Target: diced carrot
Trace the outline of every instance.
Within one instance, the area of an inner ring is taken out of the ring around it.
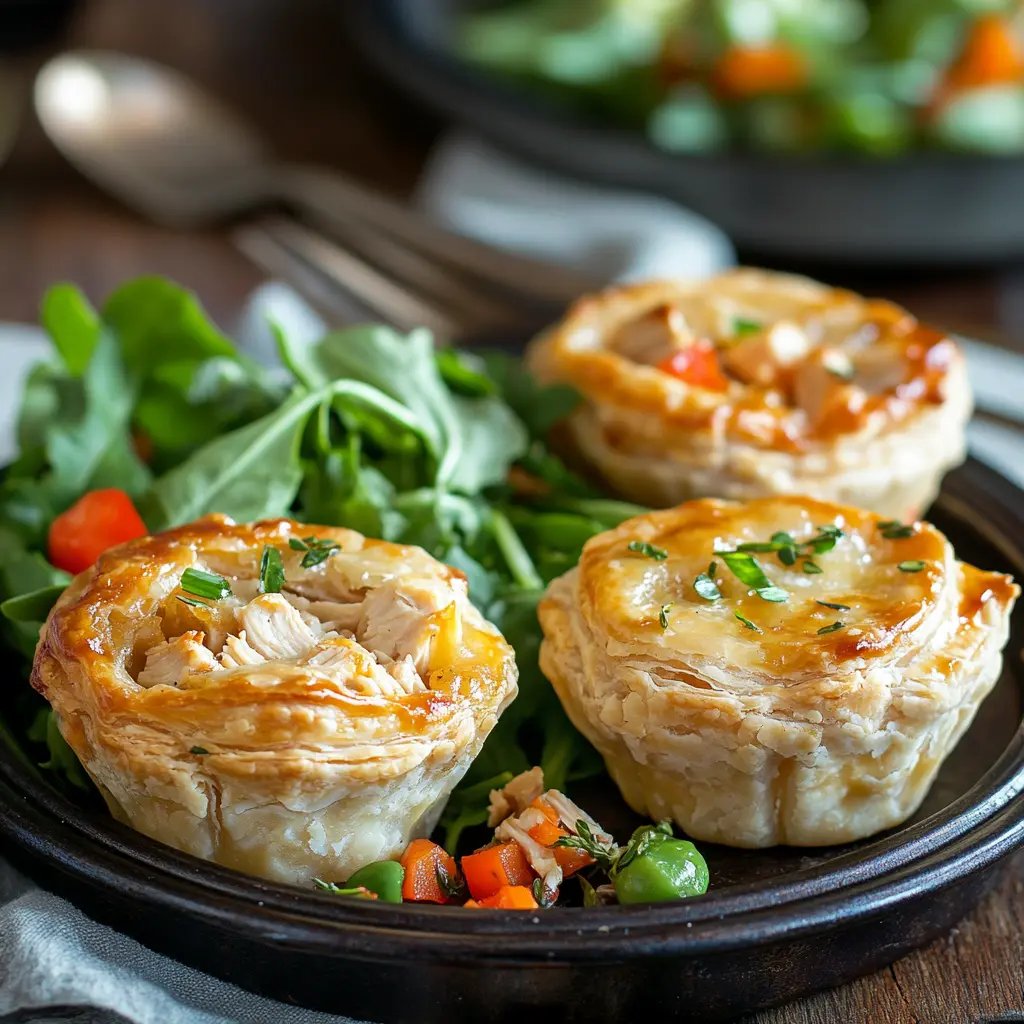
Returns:
[[[556,861],[562,869],[564,876],[568,877],[585,867],[594,863],[594,859],[584,851],[567,847],[555,847],[552,851]],[[557,824],[548,819],[531,827],[528,834],[537,842],[546,847],[550,847],[562,837],[571,834]]]
[[[478,901],[469,901],[479,908],[519,910],[537,910],[539,906],[530,888],[525,886],[502,886],[495,894],[487,899]]]
[[[941,89],[947,94],[983,86],[1021,81],[1024,76],[1024,54],[1008,20],[997,14],[987,14],[976,19],[969,30],[960,54],[947,71]]]
[[[418,839],[410,843],[400,861],[405,871],[402,889],[403,900],[422,902],[443,903],[451,902],[451,897],[446,893],[437,875],[444,873],[453,881],[458,878],[455,860],[440,846],[426,839]]]
[[[713,342],[707,339],[699,339],[688,346],[677,351],[657,364],[657,369],[675,377],[686,383],[712,391],[725,391],[728,387],[728,381],[722,371],[718,355]]]
[[[534,876],[526,857],[518,843],[509,841],[463,857],[461,861],[462,872],[473,899],[481,900],[491,897],[504,886],[528,886],[532,883]]]
[[[807,83],[807,68],[805,60],[799,52],[783,44],[775,44],[761,47],[732,46],[723,53],[713,70],[712,79],[715,89],[724,96],[731,99],[747,99],[765,94],[791,93],[801,88]]]
[[[80,573],[91,567],[106,550],[120,544],[146,535],[147,529],[128,495],[123,491],[116,489],[90,491],[51,523],[48,538],[48,555],[52,564],[73,574]]]

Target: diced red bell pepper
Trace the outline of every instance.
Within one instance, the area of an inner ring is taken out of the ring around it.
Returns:
[[[48,556],[52,564],[72,574],[77,574],[91,568],[105,551],[120,544],[147,535],[147,529],[128,495],[120,489],[104,489],[89,492],[54,520],[49,529],[48,542]]]
[[[535,876],[524,853],[518,843],[510,841],[481,850],[461,858],[462,872],[472,897],[476,900],[484,900],[494,895],[504,886],[530,886]]]
[[[728,387],[728,379],[724,376],[714,343],[707,339],[698,339],[691,344],[675,352],[657,364],[657,369],[691,385],[713,391],[725,391]]]
[[[444,904],[452,901],[442,885],[438,875],[445,875],[454,882],[458,877],[455,861],[442,847],[426,839],[418,839],[410,843],[400,861],[405,871],[402,889],[403,900]]]

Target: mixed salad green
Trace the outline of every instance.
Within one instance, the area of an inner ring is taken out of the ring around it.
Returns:
[[[334,332],[311,344],[300,344],[277,331],[283,369],[270,370],[250,360],[210,322],[193,296],[169,281],[149,276],[122,285],[97,312],[76,287],[58,284],[44,298],[41,318],[53,343],[53,357],[33,369],[25,387],[18,420],[19,456],[0,475],[0,592],[3,638],[21,657],[20,671],[9,671],[0,710],[0,739],[31,769],[67,791],[85,793],[91,785],[56,727],[47,705],[27,685],[29,667],[42,621],[70,577],[47,560],[49,526],[86,492],[115,487],[130,495],[150,532],[160,531],[215,511],[246,521],[288,514],[309,523],[345,525],[375,537],[416,544],[468,575],[471,598],[514,646],[520,670],[520,691],[450,801],[442,823],[445,847],[453,851],[464,828],[486,821],[489,791],[536,764],[552,789],[601,770],[601,760],[569,722],[537,663],[540,632],[535,606],[547,582],[574,564],[586,539],[640,511],[634,506],[603,498],[569,470],[546,446],[547,431],[578,399],[566,389],[539,389],[517,360],[495,353],[480,355],[435,347],[426,330],[403,335],[383,326],[361,326]]]
[[[1020,0],[578,0],[510,0],[504,4],[471,5],[460,21],[455,47],[464,59],[551,96],[577,109],[642,128],[657,146],[680,152],[714,151],[730,145],[777,152],[841,148],[884,157],[922,146],[997,153],[1024,151],[1024,24]]]

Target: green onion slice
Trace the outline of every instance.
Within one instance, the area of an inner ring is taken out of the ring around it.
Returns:
[[[630,541],[628,545],[628,551],[640,554],[658,561],[662,561],[666,559],[668,554],[666,550],[650,543],[642,541]]]
[[[276,547],[264,546],[261,557],[259,571],[259,589],[261,593],[279,593],[285,581],[285,575],[280,551]]]
[[[231,595],[232,591],[227,579],[219,575],[190,567],[185,569],[181,577],[180,588],[193,596],[210,600],[217,600]]]

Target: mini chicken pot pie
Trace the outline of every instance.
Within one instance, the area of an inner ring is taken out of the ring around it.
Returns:
[[[919,806],[939,768],[999,676],[1010,611],[1019,590],[1009,577],[959,563],[944,535],[926,522],[906,526],[851,508],[793,496],[735,503],[707,498],[638,517],[587,541],[578,567],[552,582],[538,609],[544,634],[540,662],[574,724],[597,747],[629,805],[655,819],[671,816],[692,838],[744,847],[824,845],[856,840],[901,822]]]
[[[412,838],[428,833],[501,712],[517,693],[514,651],[468,601],[465,577],[416,548],[367,539],[356,532],[276,520],[241,526],[223,516],[210,516],[189,525],[115,548],[73,581],[48,618],[36,654],[32,682],[57,712],[60,728],[117,817],[143,833],[186,852],[266,878],[303,883],[315,877],[345,878],[368,862],[398,855]]]
[[[963,361],[954,343],[889,302],[868,300],[800,277],[743,269],[700,282],[656,282],[618,288],[578,301],[563,321],[534,341],[529,356],[532,369],[544,382],[569,384],[582,393],[584,402],[568,421],[571,444],[623,497],[661,508],[702,495],[742,499],[792,493],[859,505],[889,516],[915,517],[933,500],[945,471],[964,459],[964,427],[972,406]]]

